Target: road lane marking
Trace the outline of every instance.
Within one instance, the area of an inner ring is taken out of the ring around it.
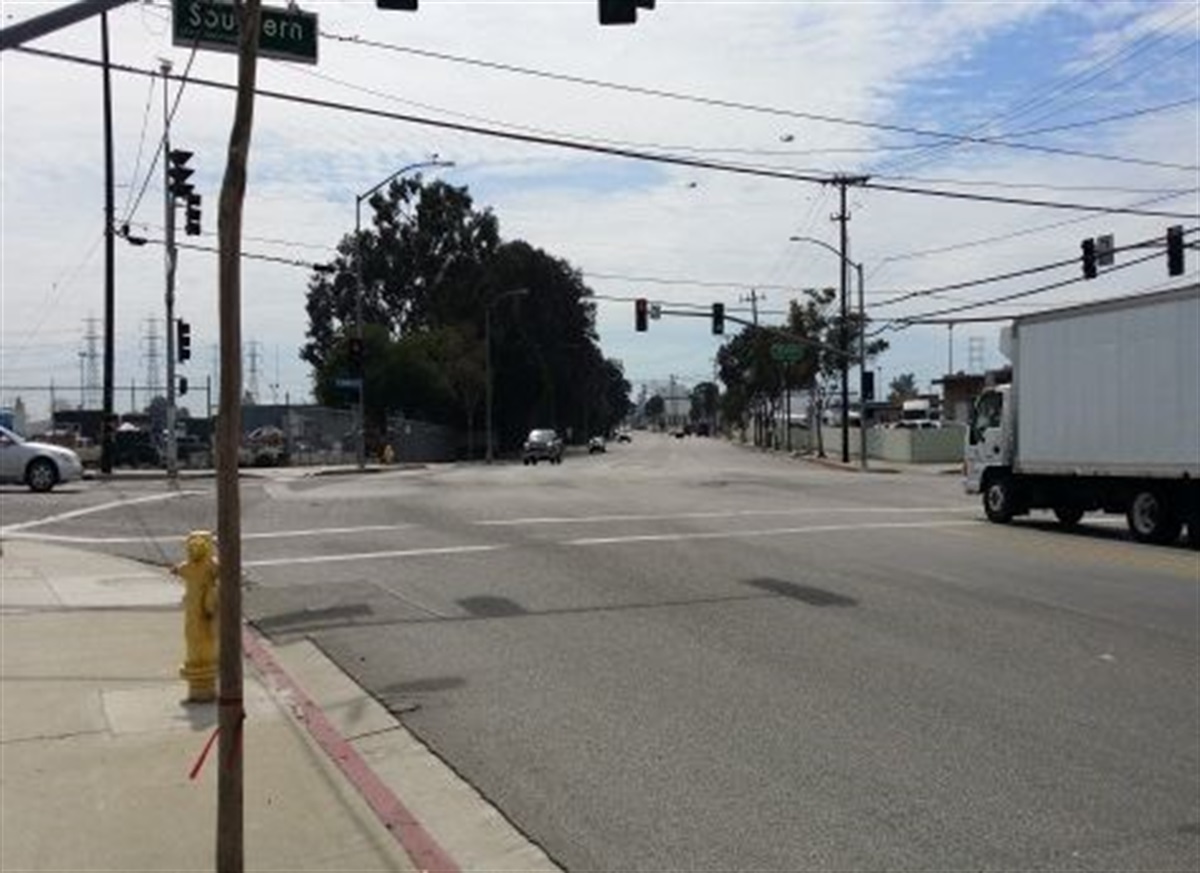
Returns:
[[[179,497],[201,495],[209,492],[181,490],[174,492],[113,501],[95,506],[78,509],[43,518],[0,527],[0,535],[5,535],[35,527],[58,522],[123,507],[150,502],[172,499]]]
[[[480,526],[500,526],[578,524],[606,522],[739,518],[810,514],[847,513],[894,514],[932,514],[963,513],[978,514],[977,506],[951,507],[907,507],[887,508],[873,507],[769,509],[763,510],[732,510],[646,515],[631,514],[586,516],[532,517],[509,519],[480,520],[473,523]]]
[[[493,544],[491,545],[459,546],[360,553],[296,557],[243,561],[243,567],[264,567],[296,565],[412,557],[465,554],[495,551],[508,548],[507,544]]]
[[[740,531],[640,535],[594,538],[584,538],[564,541],[564,545],[583,546],[645,542],[659,542],[760,537],[816,533],[892,529],[920,529],[975,525],[981,524],[977,519],[956,521],[904,522],[835,525],[822,525],[803,527]]]
[[[374,525],[354,527],[296,530],[254,532],[241,534],[241,540],[258,540],[292,538],[394,531],[416,527],[410,523],[397,525]],[[24,533],[17,531],[14,538],[71,544],[132,544],[154,542],[174,542],[185,538],[186,534],[154,535],[135,537],[95,537],[33,533]],[[9,534],[6,528],[2,533]]]

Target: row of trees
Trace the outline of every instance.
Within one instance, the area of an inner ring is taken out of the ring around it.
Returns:
[[[838,379],[844,362],[856,370],[859,359],[859,336],[865,327],[857,312],[850,312],[844,320],[836,307],[837,291],[831,288],[805,290],[802,300],[790,302],[786,323],[776,326],[749,326],[725,343],[718,352],[717,361],[720,377],[727,389],[721,397],[721,410],[724,420],[746,426],[751,415],[758,414],[774,419],[786,397],[796,390],[810,390],[813,409],[820,413],[823,394],[819,388]],[[865,357],[869,361],[889,347],[885,339],[872,338],[863,342]],[[801,354],[797,360],[780,361],[772,349],[780,346],[800,346]]]
[[[513,447],[531,427],[553,427],[582,439],[593,433],[607,432],[628,415],[630,387],[619,364],[601,354],[595,329],[595,303],[577,268],[523,241],[502,241],[497,220],[489,209],[477,210],[467,189],[416,177],[398,180],[369,200],[373,220],[356,241],[353,232],[342,238],[333,264],[310,275],[307,297],[309,328],[300,356],[313,367],[314,394],[323,405],[346,405],[357,401],[357,393],[338,386],[361,372],[365,383],[367,444],[384,433],[388,416],[399,414],[465,429],[470,453],[483,442],[487,367],[485,325],[490,319],[494,438],[498,447]],[[355,316],[361,265],[364,338],[361,363],[354,359]]]
[[[859,337],[864,327],[857,312],[850,312],[844,322],[836,305],[837,291],[832,288],[805,290],[800,301],[792,301],[784,324],[747,326],[721,346],[717,356],[719,375],[724,391],[714,382],[703,382],[692,388],[688,418],[692,422],[714,422],[719,415],[723,421],[745,428],[755,415],[772,421],[789,395],[796,391],[809,391],[811,407],[820,416],[827,392],[837,393],[843,360],[856,372],[859,361]],[[915,375],[907,373],[892,379],[887,396],[892,403],[917,396]],[[661,421],[667,408],[661,396],[650,397],[643,412],[650,421]],[[863,350],[868,363],[889,347],[886,340],[864,337]],[[781,361],[773,351],[782,346],[800,346],[801,354],[797,360]]]
[[[857,312],[848,313],[844,321],[835,305],[838,293],[832,288],[805,290],[802,299],[792,301],[784,324],[747,326],[722,345],[717,354],[719,378],[725,388],[723,392],[712,382],[702,382],[691,391],[689,420],[713,422],[718,414],[726,422],[745,428],[755,416],[774,421],[786,399],[795,391],[810,391],[812,407],[819,417],[825,394],[821,388],[839,383],[843,362],[856,371],[859,361],[859,336],[865,328]],[[909,373],[894,380],[891,389],[893,400],[915,395],[915,379]],[[863,352],[868,362],[888,348],[887,340],[864,337]],[[665,410],[660,397],[651,397],[644,412],[652,420]],[[795,360],[781,360],[780,347],[798,347],[801,353]]]

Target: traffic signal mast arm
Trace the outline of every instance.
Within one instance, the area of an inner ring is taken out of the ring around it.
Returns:
[[[730,314],[726,309],[723,317],[726,322],[733,322],[747,327],[758,328],[772,333],[790,341],[820,349],[836,355],[842,355],[853,360],[856,356],[854,351],[841,349],[815,340],[810,337],[802,336],[794,333],[783,327],[763,327],[749,320]],[[670,315],[682,317],[693,317],[711,319],[711,313],[707,311],[679,310],[660,307],[659,311],[660,315]]]

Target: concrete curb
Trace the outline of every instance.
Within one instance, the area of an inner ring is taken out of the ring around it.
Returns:
[[[370,465],[360,469],[356,466],[320,467],[307,468],[295,467],[253,468],[239,469],[239,479],[311,478],[315,477],[379,473],[393,471],[406,471],[426,469],[429,465],[415,462],[394,464],[389,466]],[[165,481],[169,478],[164,470],[117,470],[108,474],[85,468],[83,479],[91,481]],[[179,470],[178,481],[216,479],[216,471],[211,469]]]

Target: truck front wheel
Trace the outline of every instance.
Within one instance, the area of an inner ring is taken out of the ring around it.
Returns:
[[[1130,503],[1127,512],[1128,527],[1136,540],[1147,543],[1164,544],[1174,541],[1179,535],[1182,525],[1160,491],[1146,490],[1137,493]]]
[[[1011,482],[1007,477],[999,477],[990,481],[983,492],[983,506],[987,517],[991,522],[1004,524],[1010,522],[1014,514],[1013,503],[1013,490]]]

